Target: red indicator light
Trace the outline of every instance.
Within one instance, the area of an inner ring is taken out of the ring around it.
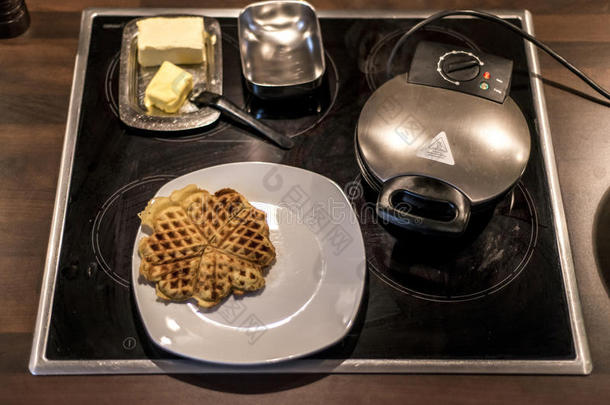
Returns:
[[[485,79],[489,79],[490,77],[490,73],[488,72],[484,72],[483,77]]]

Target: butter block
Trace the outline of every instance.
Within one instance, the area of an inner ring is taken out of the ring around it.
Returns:
[[[137,42],[138,52],[138,62],[143,66],[157,66],[167,61],[177,64],[198,64],[204,62],[204,28],[203,17],[154,17],[143,19],[137,22],[138,32]]]
[[[150,111],[151,107],[153,106],[166,112],[171,113],[178,111],[193,88],[193,79],[191,74],[166,60],[155,74],[145,91],[145,96],[144,101],[146,108]]]

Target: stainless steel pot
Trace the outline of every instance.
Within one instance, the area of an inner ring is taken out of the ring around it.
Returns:
[[[238,31],[242,70],[248,89],[259,98],[266,99],[273,99],[297,96],[310,92],[319,86],[322,82],[326,67],[325,62],[321,30],[315,9],[305,1],[265,1],[252,4],[242,10],[238,19]]]
[[[501,103],[454,91],[422,85],[408,83],[405,75],[399,75],[378,88],[366,103],[359,117],[356,132],[356,153],[363,176],[371,186],[379,191],[376,209],[378,216],[396,226],[428,234],[459,235],[467,229],[471,211],[493,203],[506,194],[521,177],[529,159],[531,144],[528,124],[516,103],[509,97]]]

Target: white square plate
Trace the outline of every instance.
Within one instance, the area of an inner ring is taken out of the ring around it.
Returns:
[[[194,359],[223,364],[238,365],[268,364],[304,356],[328,347],[342,339],[352,326],[363,294],[366,266],[364,246],[358,221],[346,196],[336,183],[318,174],[298,168],[270,163],[245,162],[215,166],[190,173],[169,182],[158,191],[156,196],[165,196],[189,184],[195,184],[211,192],[227,187],[234,188],[241,193],[256,207],[266,212],[271,240],[276,248],[277,260],[267,273],[265,289],[239,298],[231,296],[211,310],[199,308],[193,300],[167,303],[156,297],[154,286],[139,275],[140,260],[136,242],[146,235],[140,227],[134,245],[132,265],[132,280],[136,300],[144,325],[151,339],[165,350]]]

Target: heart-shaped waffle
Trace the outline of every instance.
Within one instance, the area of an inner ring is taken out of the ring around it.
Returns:
[[[269,238],[269,231],[265,213],[252,206],[243,195],[232,189],[222,189],[213,194],[194,185],[188,185],[182,189],[175,191],[168,197],[159,197],[150,201],[140,216],[143,225],[151,229],[152,234],[139,240],[138,250],[141,258],[140,273],[148,280],[156,283],[157,294],[161,299],[181,301],[193,297],[201,307],[213,307],[232,292],[239,295],[260,289],[265,285],[263,270],[275,260],[275,249]]]

